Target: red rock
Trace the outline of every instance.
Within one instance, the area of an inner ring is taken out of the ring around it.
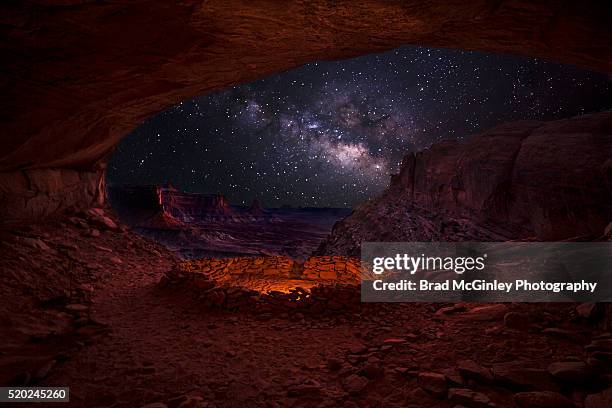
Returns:
[[[383,341],[383,344],[390,345],[399,345],[404,344],[408,341],[406,339],[402,338],[388,338]]]
[[[327,366],[330,371],[337,371],[341,369],[343,364],[343,361],[337,358],[329,358],[327,362]]]
[[[69,304],[65,306],[65,309],[70,311],[77,312],[83,312],[88,310],[89,309],[88,306],[81,304]]]
[[[352,374],[343,381],[343,386],[346,391],[351,395],[357,395],[363,392],[369,383],[369,381],[367,378],[360,376],[356,374]]]
[[[524,331],[528,330],[533,326],[530,316],[525,314],[514,312],[509,312],[504,315],[504,324],[507,328]]]
[[[203,397],[199,396],[191,395],[187,395],[185,400],[178,405],[177,408],[203,408],[209,405],[205,403],[205,399]]]
[[[364,366],[361,372],[364,376],[371,380],[382,378],[384,375],[384,370],[379,363],[367,362]]]
[[[468,408],[491,408],[495,406],[486,394],[463,388],[451,388],[448,392],[449,403],[452,404],[464,406]]]
[[[553,363],[548,366],[548,372],[554,377],[560,380],[568,382],[572,384],[577,384],[584,383],[593,378],[593,373],[588,366],[583,362],[569,361],[567,362],[557,362]]]
[[[603,391],[599,393],[588,395],[585,400],[584,408],[608,408],[612,407],[612,388],[607,388],[609,389]]]
[[[456,304],[456,305],[445,307],[443,307],[437,310],[434,315],[438,317],[456,314],[457,313],[466,311],[466,309],[465,305],[460,304]]]
[[[119,265],[123,264],[123,260],[120,258],[116,256],[112,257],[108,259],[113,263],[117,265]]]
[[[93,208],[89,210],[88,209],[87,214],[91,222],[101,228],[111,230],[117,230],[118,228],[117,224],[110,218],[106,215],[103,209],[99,208]]]
[[[289,396],[319,395],[322,391],[322,386],[316,380],[310,380],[304,383],[296,385],[290,387],[287,392]]]
[[[471,379],[485,383],[489,383],[493,381],[493,376],[490,369],[484,367],[472,360],[462,360],[457,363],[457,370],[461,375],[463,377],[467,379]]]
[[[50,251],[51,249],[44,241],[40,239],[24,237],[22,240],[23,243],[33,248],[44,251]]]
[[[522,392],[514,395],[514,399],[518,406],[524,408],[576,408],[576,405],[571,400],[559,393],[547,391],[534,391],[532,392]]]
[[[446,377],[442,374],[430,372],[422,372],[418,374],[417,381],[418,385],[423,389],[429,393],[439,398],[445,397],[447,392],[447,388]]]
[[[579,316],[585,319],[589,320],[595,318],[597,315],[598,309],[597,304],[593,303],[582,303],[577,306],[576,307],[576,311],[578,315]]]
[[[355,344],[350,346],[349,351],[351,354],[360,355],[358,354],[363,354],[367,352],[368,348],[365,344]]]
[[[538,391],[559,391],[560,387],[555,383],[547,370],[499,365],[495,365],[492,371],[496,382],[506,386],[517,390]]]

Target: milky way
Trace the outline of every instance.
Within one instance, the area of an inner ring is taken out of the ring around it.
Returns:
[[[423,149],[443,138],[464,139],[477,132],[506,121],[525,119],[550,120],[612,107],[612,86],[608,77],[576,68],[533,59],[450,50],[404,47],[393,51],[342,61],[313,63],[291,71],[184,102],[146,121],[120,144],[109,165],[108,182],[123,184],[172,184],[185,191],[225,194],[234,204],[247,204],[256,197],[269,207],[282,205],[351,207],[383,190],[406,153]]]

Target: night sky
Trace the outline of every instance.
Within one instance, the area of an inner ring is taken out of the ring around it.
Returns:
[[[422,149],[443,138],[464,138],[500,123],[523,119],[557,119],[612,107],[612,83],[608,76],[541,60],[453,50],[404,47],[393,51],[336,62],[316,62],[291,71],[184,102],[146,121],[120,143],[109,165],[107,182],[117,184],[171,184],[185,191],[223,194],[234,204],[248,204],[256,197],[267,207],[282,206],[352,207],[384,189],[405,153]]]

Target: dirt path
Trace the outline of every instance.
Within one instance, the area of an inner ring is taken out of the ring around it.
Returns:
[[[256,315],[204,310],[189,299],[161,292],[155,285],[158,276],[132,273],[116,280],[94,297],[93,319],[109,326],[108,334],[98,336],[75,357],[54,371],[44,383],[71,386],[72,406],[94,407],[105,406],[138,407],[159,401],[171,406],[251,407],[334,406],[387,407],[391,406],[448,407],[449,402],[423,390],[418,384],[418,374],[424,372],[448,372],[462,382],[456,370],[465,359],[478,361],[477,366],[507,365],[545,370],[552,361],[583,357],[583,347],[574,341],[533,333],[528,336],[503,327],[502,322],[507,306],[495,306],[459,314],[464,317],[435,319],[432,305],[385,305],[372,308],[362,315],[303,318],[284,316],[262,319]],[[484,393],[500,407],[513,407],[512,391],[495,385],[472,382],[469,387]],[[538,387],[555,387],[554,383],[543,381]]]

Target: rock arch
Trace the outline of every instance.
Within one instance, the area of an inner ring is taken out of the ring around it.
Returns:
[[[179,3],[147,0],[108,2],[91,2],[80,0],[40,0],[25,2],[4,2],[0,7],[2,22],[2,78],[0,166],[0,213],[8,214],[3,223],[40,217],[68,207],[83,207],[104,201],[102,176],[105,160],[119,140],[145,118],[183,100],[304,64],[313,60],[346,58],[412,44],[518,54],[552,59],[605,72],[612,72],[611,9],[604,1],[562,2],[520,0],[431,1],[337,0],[286,1],[212,0],[187,0]]]

